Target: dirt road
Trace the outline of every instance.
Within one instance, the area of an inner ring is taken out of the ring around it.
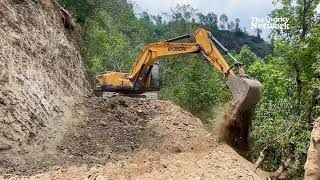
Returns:
[[[25,177],[29,179],[145,179],[224,179],[260,179],[253,171],[254,166],[239,155],[229,146],[216,142],[215,138],[205,130],[200,120],[177,106],[165,101],[127,98],[119,97],[110,99],[94,98],[85,99],[74,107],[73,121],[67,129],[60,141],[56,144],[55,149],[47,149],[23,164],[12,166],[7,166],[5,178],[18,179]]]

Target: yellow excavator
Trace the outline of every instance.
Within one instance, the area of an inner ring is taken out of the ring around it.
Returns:
[[[145,47],[137,59],[130,73],[114,72],[108,72],[97,75],[95,85],[94,91],[96,95],[100,95],[104,92],[119,93],[124,95],[135,94],[139,94],[159,88],[159,83],[152,82],[156,80],[152,76],[152,69],[154,65],[160,58],[190,54],[201,54],[219,71],[226,77],[228,86],[233,96],[232,103],[238,110],[243,111],[253,108],[259,100],[261,96],[261,83],[248,77],[245,73],[243,67],[213,35],[208,31],[199,27],[192,33],[181,36],[160,42],[150,44]],[[223,52],[227,54],[236,62],[231,66],[229,66],[225,59],[220,53],[217,46],[221,48]],[[177,41],[193,37],[195,41],[194,43],[177,42]]]

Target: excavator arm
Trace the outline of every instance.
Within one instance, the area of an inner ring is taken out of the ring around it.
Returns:
[[[133,67],[129,76],[129,79],[132,81],[137,80],[135,79],[140,78],[139,73],[141,77],[141,73],[148,70],[148,68],[161,58],[170,57],[180,55],[199,53],[201,48],[198,44],[194,43],[177,43],[162,42],[158,43],[153,43],[146,46],[140,55],[137,59]]]
[[[230,68],[229,66],[214,44],[210,37],[212,37],[211,33],[205,29],[199,28],[192,34],[196,41],[195,43],[175,43],[169,42],[174,40],[170,40],[158,43],[152,43],[145,47],[140,55],[137,59],[131,71],[129,78],[130,80],[134,80],[138,77],[139,73],[144,71],[159,59],[159,58],[170,57],[177,55],[195,54],[202,53],[213,66],[217,68],[220,72],[226,76],[230,73]],[[191,35],[186,35],[183,37],[191,37]],[[182,40],[182,37],[178,38]]]

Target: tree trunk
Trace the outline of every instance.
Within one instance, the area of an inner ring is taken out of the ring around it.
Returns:
[[[308,24],[307,23],[307,18],[306,20],[308,9],[308,5],[310,2],[307,3],[307,0],[303,0],[303,4],[302,17],[302,22],[301,27],[302,31],[301,34],[301,39],[304,39],[306,35],[307,31]]]
[[[302,13],[301,31],[300,38],[302,40],[304,40],[309,30],[308,13],[310,10],[311,5],[313,1],[314,0],[303,0],[303,8],[301,13]],[[294,65],[296,73],[297,92],[297,114],[300,115],[301,111],[301,99],[302,89],[301,72],[301,68],[300,64],[296,61],[295,60]]]
[[[300,64],[297,63],[299,62],[294,62],[295,72],[296,70],[296,75],[297,91],[297,114],[300,115],[301,98],[302,90],[302,86],[301,73],[301,69]]]
[[[259,156],[255,164],[255,168],[254,172],[256,172],[256,171],[261,165],[265,157],[266,153],[267,146],[266,145],[262,151],[261,151]]]
[[[305,171],[305,175],[304,179],[307,180],[316,180],[320,179],[320,118],[319,118],[315,121],[314,126],[311,135],[310,141],[310,145],[308,151],[307,158],[306,162],[304,166]]]
[[[277,170],[276,172],[275,172],[270,176],[271,180],[278,180],[281,175],[283,175],[283,173],[285,173],[292,162],[295,158],[294,154],[290,154],[286,161],[284,162],[283,163]]]
[[[312,95],[309,105],[308,112],[308,121],[307,123],[308,127],[312,125],[313,122],[317,116],[315,108],[318,103],[319,103],[317,97],[319,96],[320,92],[318,88],[315,88]]]

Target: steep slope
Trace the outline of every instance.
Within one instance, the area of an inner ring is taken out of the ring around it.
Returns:
[[[85,95],[89,92],[87,88],[87,83],[84,69],[76,42],[71,35],[74,32],[65,29],[62,21],[62,17],[58,7],[50,0],[14,0],[10,1],[0,0],[0,116],[0,164],[16,164],[22,161],[24,156],[29,156],[28,153],[49,148],[48,139],[58,138],[54,132],[58,129],[64,126],[68,119],[69,110],[73,103],[75,103],[79,97]]]

